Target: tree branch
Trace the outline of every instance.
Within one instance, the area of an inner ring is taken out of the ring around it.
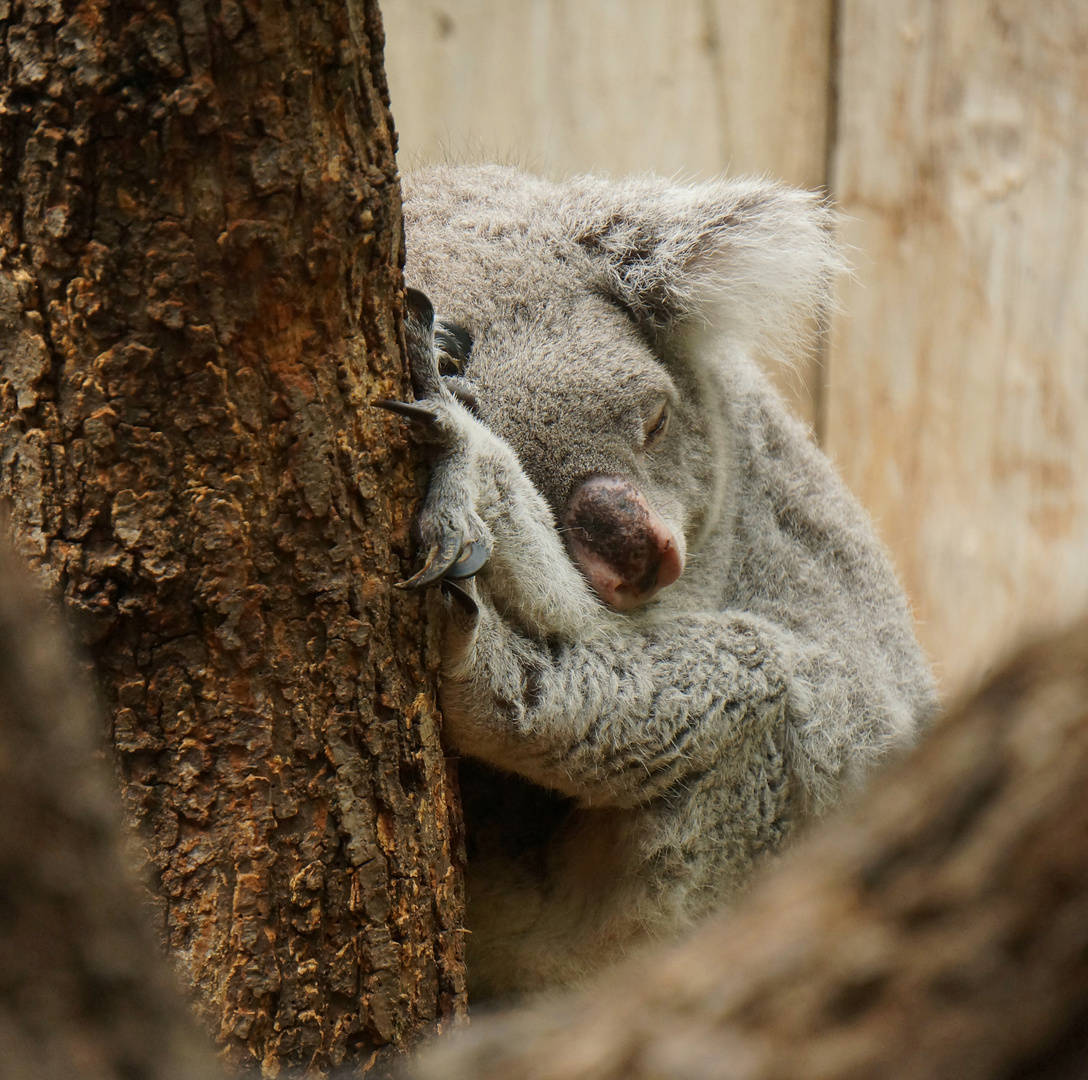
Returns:
[[[191,1014],[153,940],[135,882],[123,860],[118,800],[103,759],[100,721],[86,680],[81,678],[66,641],[31,584],[25,568],[6,543],[0,544],[0,991],[0,1072],[10,1080],[112,1080],[119,1077],[202,1080],[217,1076],[207,1040],[199,1036]]]

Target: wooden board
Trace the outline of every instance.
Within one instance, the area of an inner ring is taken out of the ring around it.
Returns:
[[[806,187],[824,182],[826,138],[826,76],[830,35],[830,0],[713,0],[556,0],[540,3],[499,0],[386,0],[382,8],[387,31],[386,59],[404,164],[464,157],[514,160],[555,177],[592,170],[619,173],[651,171],[694,177],[733,173],[767,173]]]
[[[916,603],[924,640],[949,690],[972,680],[1015,638],[1037,626],[1068,618],[1088,604],[1088,4],[1072,2],[889,0],[881,4],[842,0],[838,133],[832,177],[835,193],[853,219],[848,235],[861,252],[830,353],[825,439],[848,481],[874,513]]]

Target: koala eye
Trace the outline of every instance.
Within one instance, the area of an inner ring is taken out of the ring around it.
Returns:
[[[434,331],[434,340],[438,355],[440,373],[446,376],[462,374],[465,365],[471,353],[473,342],[471,335],[464,328],[452,323],[437,322]]]
[[[658,408],[644,425],[644,447],[649,447],[660,439],[666,432],[669,424],[670,410],[668,400],[663,400]]]

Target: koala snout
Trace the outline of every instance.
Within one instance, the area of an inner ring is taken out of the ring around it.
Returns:
[[[622,476],[596,476],[582,483],[571,495],[563,518],[564,534],[572,554],[592,586],[603,601],[616,610],[627,610],[637,606],[680,577],[684,568],[684,555],[678,539],[653,508],[638,487]]]

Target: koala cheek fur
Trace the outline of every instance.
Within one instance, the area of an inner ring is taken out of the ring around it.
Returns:
[[[428,424],[436,454],[418,529],[427,563],[417,581],[440,581],[435,600],[443,628],[442,700],[448,744],[461,755],[468,847],[469,989],[478,996],[514,994],[577,980],[648,939],[673,936],[742,888],[761,859],[779,850],[799,823],[833,805],[887,753],[908,744],[935,709],[935,690],[900,589],[862,511],[751,359],[757,350],[790,350],[826,303],[839,262],[831,213],[818,197],[756,180],[681,187],[653,179],[551,184],[505,167],[436,168],[405,178],[406,281],[426,294],[409,314],[409,354],[418,403],[395,408]]]

